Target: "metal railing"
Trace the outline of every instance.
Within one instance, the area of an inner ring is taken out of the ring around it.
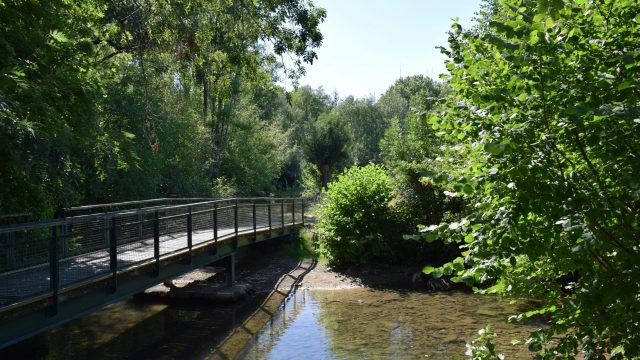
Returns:
[[[304,223],[305,200],[300,198],[235,198],[218,200],[204,199],[160,199],[136,202],[79,207],[70,210],[83,214],[59,219],[10,225],[0,228],[0,311],[4,308],[36,297],[51,296],[56,304],[58,293],[79,283],[85,283],[97,278],[112,277],[113,288],[117,286],[118,273],[143,263],[153,262],[158,272],[161,258],[185,252],[190,256],[194,248],[235,238],[240,234],[252,234],[255,241],[258,231],[283,231],[287,226]],[[96,213],[90,212],[115,208],[119,210]],[[146,206],[139,208],[120,209],[134,206]]]

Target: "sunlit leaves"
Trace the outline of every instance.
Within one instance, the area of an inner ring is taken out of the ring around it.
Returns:
[[[640,156],[636,121],[640,104],[637,91],[638,61],[636,45],[640,39],[640,28],[636,21],[639,5],[632,1],[493,1],[477,28],[467,32],[456,26],[450,37],[449,61],[450,83],[457,93],[439,113],[430,117],[429,121],[440,137],[448,142],[444,154],[429,162],[439,175],[429,173],[422,181],[444,180],[450,195],[469,197],[469,213],[464,216],[474,224],[470,228],[453,219],[447,226],[430,228],[431,232],[458,242],[466,248],[465,267],[453,279],[487,284],[495,280],[491,291],[541,299],[545,305],[522,315],[527,318],[540,315],[551,316],[559,326],[532,337],[532,348],[541,351],[552,333],[564,334],[571,326],[580,336],[565,335],[555,348],[566,354],[575,353],[579,345],[595,354],[623,345],[626,356],[638,356],[640,349],[632,344],[639,342],[638,312],[622,310],[635,307],[640,290],[636,284],[640,269],[635,265],[638,261],[638,188],[637,175],[640,171]]]

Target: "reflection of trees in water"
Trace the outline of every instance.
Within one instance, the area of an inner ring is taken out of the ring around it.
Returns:
[[[244,351],[237,358],[249,358],[262,359],[267,358],[270,353],[272,353],[285,333],[296,320],[299,314],[305,309],[307,301],[307,296],[306,292],[300,292],[294,291],[290,298],[284,301],[283,304],[253,339],[253,343],[246,347]]]
[[[166,305],[157,305],[137,306],[128,302],[124,302],[111,305],[106,308],[59,327],[50,330],[0,352],[0,358],[5,359],[33,358],[44,359],[104,359],[127,358],[132,354],[162,339],[165,333],[165,325]]]
[[[362,289],[337,291],[317,291],[312,294],[312,298],[318,305],[317,320],[325,329],[330,342],[330,350],[334,357],[341,359],[415,358],[427,355],[431,358],[448,358],[464,354],[466,341],[476,338],[478,330],[488,323],[493,323],[495,331],[499,334],[498,349],[510,358],[531,358],[525,347],[514,348],[510,343],[513,338],[523,338],[532,330],[529,326],[506,324],[503,319],[514,311],[514,307],[503,301],[489,297],[482,297],[459,293],[439,294],[427,294],[387,292]]]

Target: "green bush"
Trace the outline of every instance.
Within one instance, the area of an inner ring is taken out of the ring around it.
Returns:
[[[353,167],[346,170],[334,181],[330,183],[326,196],[321,202],[317,215],[318,221],[317,228],[319,237],[320,253],[328,259],[331,264],[343,266],[357,266],[373,260],[393,259],[395,247],[391,244],[402,233],[398,226],[396,211],[391,204],[393,197],[393,184],[390,176],[386,170],[378,165],[371,164],[363,167]]]

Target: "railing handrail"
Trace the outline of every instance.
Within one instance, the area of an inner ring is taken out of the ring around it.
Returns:
[[[301,226],[305,226],[305,197],[263,197],[241,198],[235,197],[224,199],[197,198],[174,201],[155,199],[126,203],[149,206],[139,208],[63,217],[22,223],[0,227],[0,314],[23,315],[22,305],[39,304],[32,309],[45,312],[36,315],[43,325],[57,322],[56,316],[66,316],[71,311],[83,312],[91,307],[100,306],[197,267],[234,255],[240,246],[247,246],[260,241],[291,236]],[[108,295],[103,299],[95,297],[94,288],[106,288]],[[85,300],[74,298],[85,295],[96,303],[75,309]],[[102,208],[109,208],[109,204],[81,206],[80,211]],[[230,259],[231,279],[233,283],[233,258]],[[7,334],[6,328],[1,325],[0,332]],[[28,317],[32,308],[23,312]],[[115,208],[124,203],[111,204]],[[0,333],[0,342],[5,338]]]
[[[174,205],[164,205],[152,206],[135,209],[105,212],[100,213],[72,216],[64,218],[43,220],[0,226],[0,235],[14,232],[39,229],[40,228],[49,228],[55,226],[70,225],[79,223],[85,221],[110,220],[115,217],[135,215],[145,215],[160,210],[173,210],[181,208],[187,208],[191,206],[199,206],[224,202],[249,201],[253,202],[266,200],[277,201],[304,200],[304,197],[284,197],[280,198],[270,197],[259,197],[239,198],[212,199],[205,201],[197,201],[208,198],[193,198],[197,202]],[[152,199],[148,200],[142,200],[137,202],[146,202],[161,201],[165,199]],[[106,206],[110,204],[104,204],[100,205],[86,205],[87,208],[94,206]],[[187,200],[187,198],[179,198],[182,200]],[[169,200],[174,198],[165,198]]]

